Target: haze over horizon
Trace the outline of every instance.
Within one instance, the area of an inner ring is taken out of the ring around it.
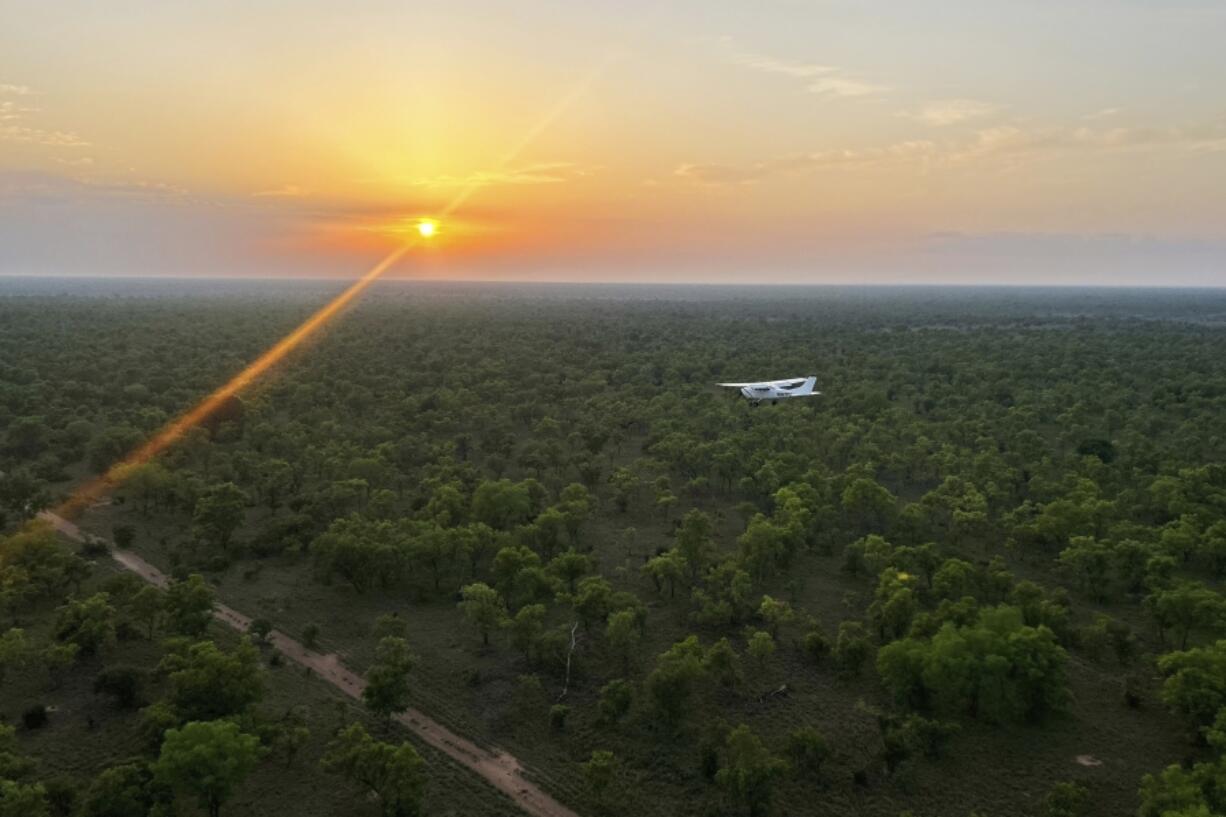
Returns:
[[[357,276],[399,244],[419,218],[441,217],[440,235],[410,253],[389,275],[421,278],[652,283],[1226,285],[1226,106],[1218,86],[1226,71],[1226,6],[1215,2],[933,3],[894,4],[785,0],[595,6],[532,0],[512,6],[481,0],[447,4],[213,3],[206,8],[128,0],[74,11],[18,0],[0,8],[5,47],[0,59],[0,275]]]

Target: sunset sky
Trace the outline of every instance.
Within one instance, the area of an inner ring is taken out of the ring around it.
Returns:
[[[411,234],[419,218],[438,217],[440,234],[408,254],[390,275],[442,278],[663,282],[1226,284],[1226,3],[1216,0],[862,2],[826,0],[713,0],[638,2],[449,0],[445,2],[153,2],[57,3],[4,0],[0,2],[0,274],[359,276]]]

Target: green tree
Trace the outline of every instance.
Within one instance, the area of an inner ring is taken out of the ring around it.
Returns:
[[[628,673],[632,659],[637,653],[641,638],[641,633],[638,622],[638,618],[633,610],[620,610],[609,615],[606,630],[606,639],[612,652],[620,659],[623,671]]]
[[[687,702],[704,676],[703,651],[696,635],[690,635],[685,639],[674,644],[658,658],[656,668],[647,676],[646,685],[649,694],[663,722],[670,728],[676,728],[684,715]]]
[[[740,725],[729,732],[726,741],[727,762],[716,774],[715,781],[725,792],[731,801],[752,817],[769,813],[777,780],[786,770],[787,766],[784,761],[772,755],[747,725]]]
[[[655,586],[657,592],[662,592],[663,587],[667,585],[670,599],[674,597],[677,583],[683,579],[686,562],[683,556],[677,550],[670,550],[649,560],[641,568],[643,574],[651,578]]]
[[[804,726],[793,730],[788,734],[787,753],[791,760],[794,769],[808,775],[820,775],[821,767],[830,754],[830,750],[824,738],[818,730],[810,726]]]
[[[116,626],[117,614],[107,593],[101,592],[82,600],[73,599],[57,610],[56,639],[77,645],[82,655],[93,655],[114,645],[116,638]]]
[[[189,636],[202,636],[212,618],[214,594],[212,589],[199,574],[191,574],[186,580],[171,582],[165,593],[164,600],[167,628],[174,634]]]
[[[30,647],[25,636],[25,631],[20,628],[10,628],[0,636],[0,683],[4,682],[8,669],[21,667],[28,660],[30,653]]]
[[[110,767],[99,774],[89,786],[83,799],[83,812],[86,817],[147,817],[158,802],[165,800],[164,794],[155,783],[153,772],[144,761],[133,761]]]
[[[765,667],[766,663],[774,653],[776,648],[774,640],[768,632],[759,630],[754,632],[749,636],[746,650],[756,661],[760,669]]]
[[[582,764],[583,776],[591,796],[598,806],[603,807],[615,780],[617,766],[614,754],[606,750],[593,750],[589,760]]]
[[[1162,701],[1173,711],[1183,716],[1193,727],[1198,729],[1213,723],[1218,714],[1226,705],[1226,640],[1221,640],[1212,645],[1168,654],[1158,660],[1159,671],[1166,677],[1162,690]]]
[[[262,698],[264,691],[264,673],[260,666],[258,650],[245,638],[229,652],[224,652],[212,641],[176,643],[161,661],[157,670],[166,678],[169,688],[167,700],[180,721],[209,720],[242,714]]]
[[[857,621],[844,621],[839,626],[833,655],[841,671],[849,675],[858,676],[872,649],[865,629],[862,623]]]
[[[425,763],[411,745],[405,741],[398,746],[374,740],[361,724],[355,723],[339,733],[321,760],[324,769],[342,776],[364,787],[380,804],[384,817],[415,817],[420,813],[421,801],[426,782]]]
[[[367,684],[363,692],[363,700],[370,711],[385,719],[408,708],[410,692],[408,675],[414,663],[414,658],[405,639],[394,636],[386,636],[377,643],[374,660],[366,675]]]
[[[246,495],[233,483],[227,482],[214,486],[205,492],[197,502],[193,513],[192,528],[193,534],[206,543],[222,550],[227,548],[234,532],[242,522],[247,502]]]
[[[463,587],[461,591],[462,600],[458,604],[467,620],[477,628],[481,635],[483,645],[489,646],[489,633],[503,625],[507,617],[506,605],[498,591],[483,583],[478,582]]]
[[[692,509],[684,515],[676,534],[675,549],[685,561],[691,581],[695,581],[710,565],[714,549],[714,544],[712,539],[714,526],[709,516],[700,510]]]
[[[235,723],[228,721],[192,721],[178,729],[171,729],[165,735],[158,758],[153,767],[155,778],[161,784],[193,794],[212,817],[218,817],[222,805],[255,768],[262,754],[258,738],[243,733]]]
[[[590,558],[571,549],[557,556],[549,563],[548,570],[566,584],[569,593],[574,594],[577,580],[591,570],[591,562]]]

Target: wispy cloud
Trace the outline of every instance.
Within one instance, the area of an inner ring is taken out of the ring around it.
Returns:
[[[924,139],[896,143],[885,147],[850,150],[833,150],[783,156],[747,165],[707,164],[681,164],[674,172],[674,176],[688,181],[711,185],[749,184],[762,181],[770,177],[827,170],[865,169],[889,163],[924,161],[937,154],[939,146],[935,143]]]
[[[258,191],[252,194],[255,198],[301,198],[309,195],[311,192],[296,184],[286,184],[278,187],[265,190]]]
[[[804,89],[810,93],[828,98],[848,98],[878,95],[890,91],[889,86],[858,78],[838,67],[824,64],[794,61],[752,52],[739,51],[732,54],[732,61],[736,64],[756,71],[783,76],[804,81]]]
[[[810,63],[793,62],[764,55],[741,52],[735,55],[733,61],[737,64],[760,71],[798,78],[810,78],[836,72],[836,67]]]
[[[410,185],[422,187],[448,187],[553,184],[565,182],[590,175],[593,169],[566,162],[536,163],[535,164],[498,170],[478,170],[465,175],[454,175],[448,174],[412,179]]]
[[[880,147],[818,151],[784,156],[744,164],[684,163],[674,170],[673,177],[689,182],[714,186],[746,185],[761,182],[774,177],[822,171],[867,170],[891,166],[911,165],[922,170],[956,167],[976,162],[996,161],[1006,168],[1044,157],[1080,152],[1105,154],[1149,150],[1208,152],[1226,151],[1226,120],[1165,128],[1105,128],[1056,126],[1026,128],[1013,124],[980,129],[961,138],[907,140]]]
[[[33,96],[35,92],[27,86],[0,82],[0,141],[40,145],[58,148],[78,148],[87,147],[91,144],[70,131],[46,129],[29,122],[31,114],[37,114],[39,110],[21,103],[16,99]]]
[[[916,120],[933,127],[942,127],[987,116],[1000,110],[999,106],[991,103],[970,99],[949,99],[934,101],[926,104],[916,111],[903,112],[903,116]]]

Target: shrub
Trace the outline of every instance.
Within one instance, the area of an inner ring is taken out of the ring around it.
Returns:
[[[25,729],[31,731],[43,727],[48,722],[48,712],[46,706],[40,703],[27,708],[22,715],[22,723]]]

